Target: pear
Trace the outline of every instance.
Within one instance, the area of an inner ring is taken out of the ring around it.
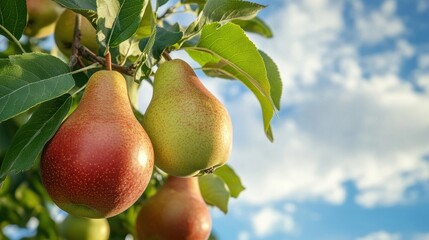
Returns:
[[[81,217],[77,217],[69,214],[61,224],[59,231],[62,240],[108,240],[110,233],[110,227],[108,221],[105,219],[92,219]]]
[[[156,194],[152,197],[143,202],[142,206],[137,218],[136,223],[137,239],[141,240],[152,239],[165,240],[176,239],[203,240],[209,237],[211,230],[211,220],[209,211],[202,197],[200,192],[197,178],[181,178],[169,176],[166,182]]]
[[[59,18],[55,28],[54,38],[57,45],[60,50],[66,57],[70,57],[71,53],[72,46],[74,34],[75,22],[76,13],[68,9],[63,12]],[[80,43],[85,46],[93,52],[97,54],[99,46],[96,40],[96,30],[91,24],[88,19],[82,16],[81,19],[80,31],[81,35]]]
[[[152,146],[150,140],[145,131],[134,116],[128,97],[125,79],[120,73],[113,71],[98,71],[90,77],[87,86],[80,103],[76,109],[62,125],[52,139],[48,142],[43,151],[40,166],[41,180],[51,198],[59,207],[73,215],[91,218],[106,218],[119,214],[131,206],[141,195],[145,189],[151,177],[154,159]]]
[[[232,144],[232,126],[230,117],[225,107],[208,91],[197,77],[191,67],[184,61],[177,59],[161,64],[155,75],[152,98],[143,119],[144,126],[154,146],[155,158],[155,165],[170,175],[177,176],[193,176],[212,172],[216,168],[226,163],[230,155]]]
[[[63,10],[58,4],[51,0],[26,0],[27,7],[28,19],[26,28],[24,30],[24,34],[30,37],[41,38],[46,37],[53,33],[55,28],[55,24],[58,18]]]

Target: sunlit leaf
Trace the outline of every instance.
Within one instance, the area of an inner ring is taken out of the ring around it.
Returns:
[[[238,79],[252,91],[259,101],[261,105],[263,117],[265,133],[269,140],[273,142],[273,138],[270,123],[275,111],[275,105],[271,97],[270,83],[267,76],[267,71],[265,67],[264,60],[255,45],[250,41],[241,28],[237,25],[232,23],[228,23],[220,27],[219,24],[213,23],[204,27],[199,42],[196,47],[190,47],[186,48],[189,55],[202,66],[204,71],[212,72],[216,71],[231,78]]]
[[[229,189],[225,184],[221,178],[213,174],[210,174],[198,177],[201,193],[205,201],[209,204],[217,207],[226,214],[228,210],[228,203],[230,195]]]
[[[221,23],[237,19],[251,19],[256,17],[257,13],[266,6],[255,3],[246,1],[238,0],[207,0],[200,16],[194,23],[190,25],[187,31],[188,34],[192,34],[192,32],[197,32],[205,26],[205,25],[216,22],[220,22]]]
[[[215,170],[214,174],[220,177],[228,187],[229,190],[232,197],[237,198],[239,195],[245,188],[242,183],[239,177],[231,167],[227,165],[225,165]]]
[[[260,50],[259,51],[264,61],[267,72],[267,76],[270,83],[270,94],[273,101],[273,102],[278,110],[280,110],[280,103],[282,92],[282,86],[283,88],[282,82],[278,68],[274,61],[264,52]]]
[[[263,20],[258,17],[256,17],[248,20],[236,19],[238,20],[233,20],[232,23],[234,23],[238,25],[244,30],[248,32],[256,33],[267,38],[271,38],[273,36],[272,32],[270,28]]]
[[[140,24],[144,10],[145,5],[148,4],[149,0],[97,0],[97,13],[98,17],[97,24],[97,37],[99,41],[104,47],[108,48],[117,46],[122,42],[130,38],[137,30]]]

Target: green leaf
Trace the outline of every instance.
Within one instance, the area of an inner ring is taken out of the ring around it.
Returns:
[[[194,23],[190,25],[187,31],[187,35],[193,32],[199,32],[205,25],[216,22],[220,22],[221,23],[237,19],[251,19],[256,17],[257,13],[265,7],[265,6],[256,3],[238,0],[207,0],[200,16]]]
[[[12,117],[36,105],[67,93],[75,84],[68,67],[64,62],[57,58],[47,54],[35,53],[27,54],[11,56],[7,59],[0,59],[0,122]]]
[[[266,6],[251,2],[238,0],[208,0],[205,5],[203,11],[203,18],[202,20],[206,23],[229,21],[235,19],[250,19],[255,17],[259,11],[266,7]]]
[[[230,195],[228,188],[222,180],[221,178],[213,174],[210,174],[198,177],[200,189],[202,195],[206,203],[210,205],[218,207],[220,210],[226,214],[228,211],[228,203]]]
[[[218,72],[222,75],[226,75],[231,78],[238,79],[252,91],[259,101],[262,109],[264,128],[266,135],[271,142],[273,139],[270,123],[274,114],[275,106],[271,98],[270,83],[268,79],[264,61],[258,50],[253,43],[248,38],[243,30],[237,25],[232,23],[228,23],[220,27],[219,24],[214,23],[205,26],[202,31],[201,37],[197,46],[185,48],[189,55],[202,66],[205,71],[210,73]]]
[[[18,130],[12,141],[11,146],[7,152],[2,164],[0,171],[0,179],[5,177],[10,172],[24,171],[32,167],[36,158],[41,152],[44,146],[53,136],[59,127],[62,121],[67,114],[72,104],[72,100],[71,95],[67,94],[47,102],[39,106],[37,110],[33,114],[29,121]]]
[[[11,141],[14,135],[18,128],[17,124],[15,123],[14,119],[9,119],[11,120],[5,121],[0,123],[0,163],[6,151],[9,147],[11,143]]]
[[[167,0],[157,0],[157,6],[160,7],[167,3],[169,1]]]
[[[264,52],[260,50],[259,51],[264,61],[265,66],[267,71],[267,75],[270,83],[270,89],[271,97],[278,111],[279,109],[280,111],[280,104],[282,92],[282,83],[279,71],[277,66],[273,60]]]
[[[214,174],[221,178],[228,187],[229,190],[232,197],[237,198],[242,191],[246,189],[245,188],[242,183],[239,177],[231,167],[227,165],[225,165],[215,170]]]
[[[130,38],[135,33],[139,26],[144,10],[144,6],[148,4],[149,0],[97,0],[97,13],[98,17],[97,24],[97,39],[105,48],[116,47],[122,42]]]
[[[193,3],[199,4],[202,5],[206,3],[206,0],[181,0],[181,2],[186,4]]]
[[[0,184],[0,197],[7,194],[9,191],[9,189],[11,185],[11,180],[10,176],[7,176],[2,183],[1,181]]]
[[[96,0],[83,0],[85,1],[79,0],[53,0],[56,2],[60,5],[64,7],[72,10],[86,17],[92,24],[96,29],[97,12],[97,9]]]
[[[10,32],[18,41],[21,37],[23,32],[26,25],[27,18],[27,14],[26,1],[24,0],[11,0],[7,1],[3,0],[0,3],[0,24]],[[0,34],[6,36],[9,40],[13,41],[13,39],[0,28]]]
[[[155,59],[159,60],[161,55],[166,48],[180,41],[184,33],[180,32],[176,32],[170,31],[160,27],[157,27],[156,36],[154,44],[152,48],[152,52],[153,56]]]
[[[256,33],[267,38],[271,38],[273,36],[272,32],[270,28],[263,20],[258,17],[257,17],[247,20],[240,20],[242,19],[233,20],[232,23],[234,23],[238,25],[244,30],[248,32]]]
[[[142,39],[148,37],[152,34],[153,29],[156,25],[155,23],[156,21],[156,17],[154,12],[153,11],[152,6],[149,1],[145,8],[143,16],[141,20],[138,28],[135,34],[137,39]]]

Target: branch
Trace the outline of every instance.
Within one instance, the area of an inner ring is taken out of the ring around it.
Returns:
[[[78,49],[80,45],[80,40],[81,34],[80,32],[81,18],[80,14],[76,14],[75,21],[74,33],[72,47],[72,51],[69,62],[69,67],[71,67],[71,68],[76,65],[79,61]]]
[[[166,59],[164,60],[171,61],[172,60],[171,56],[170,56],[168,51],[166,50],[164,50],[162,54],[162,56]]]
[[[80,45],[78,49],[79,54],[86,59],[90,60],[89,61],[98,63],[104,66],[108,65],[107,64],[105,58],[98,56],[86,47],[82,45]],[[111,65],[113,70],[132,76],[134,76],[136,70],[136,66],[133,64],[129,66],[123,66],[116,64],[112,63]]]

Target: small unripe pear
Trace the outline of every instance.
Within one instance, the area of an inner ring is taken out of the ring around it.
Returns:
[[[143,128],[134,116],[128,97],[125,79],[120,73],[113,71],[97,71],[89,80],[83,96],[77,108],[61,126],[55,135],[44,148],[40,165],[41,177],[42,182],[53,201],[62,209],[74,215],[92,218],[104,218],[116,215],[126,210],[140,197],[150,180],[153,168],[153,149],[149,138]]]
[[[154,147],[156,166],[170,175],[177,176],[193,176],[210,172],[227,162],[230,155],[232,144],[232,126],[230,117],[225,107],[204,86],[187,63],[181,60],[173,60],[161,64],[155,75],[153,91],[153,96],[143,119],[144,125]]]
[[[64,240],[108,240],[110,233],[110,227],[108,221],[105,219],[93,219],[81,217],[77,217],[72,215],[68,215],[62,223],[59,230],[61,239]]]
[[[143,203],[137,218],[136,223],[137,236],[139,240],[155,239],[162,240],[180,239],[183,240],[204,240],[209,237],[211,229],[211,220],[209,211],[202,197],[200,192],[197,178],[179,178],[170,176],[166,182],[156,194]]]
[[[63,9],[57,4],[52,0],[26,0],[27,6],[28,19],[26,28],[24,30],[24,34],[30,37],[41,38],[46,37],[53,33],[55,28],[55,24]]]
[[[56,44],[60,50],[66,57],[70,57],[71,53],[74,36],[75,21],[76,13],[68,9],[63,12],[59,18],[55,28],[55,33],[54,35]],[[93,52],[96,53],[98,52],[99,46],[96,40],[96,31],[87,18],[81,16],[80,35],[80,43],[85,46]]]

